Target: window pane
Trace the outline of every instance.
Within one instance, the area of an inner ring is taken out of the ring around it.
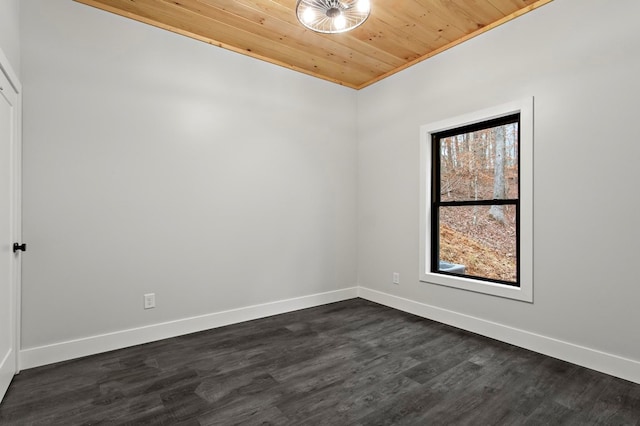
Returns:
[[[471,276],[517,283],[516,221],[516,205],[494,206],[466,206],[440,207],[439,257],[440,261],[438,271],[451,272]],[[504,218],[502,222],[494,218],[500,216],[500,209]]]
[[[505,199],[518,199],[518,122],[467,133],[460,134],[440,139],[440,155],[441,201],[459,201]]]

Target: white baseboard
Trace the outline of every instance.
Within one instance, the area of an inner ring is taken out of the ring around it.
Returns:
[[[349,299],[357,297],[357,287],[353,287],[334,291],[240,308],[146,326],[52,344],[43,346],[24,349],[19,352],[19,359],[20,369],[27,369],[95,354],[151,342],[237,323]]]
[[[500,324],[396,296],[363,287],[354,287],[334,291],[240,308],[131,329],[21,350],[19,354],[19,365],[21,370],[146,343],[269,316],[359,297],[396,309],[469,331],[569,362],[640,384],[640,362]]]
[[[358,287],[358,297],[396,309],[472,332],[546,355],[640,384],[640,362],[537,334],[437,307],[392,295],[363,287]]]

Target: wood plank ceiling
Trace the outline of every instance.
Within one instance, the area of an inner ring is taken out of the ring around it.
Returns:
[[[74,0],[82,3],[200,40],[218,46],[292,69],[355,89],[360,89],[550,2],[551,0],[371,0],[371,16],[363,25],[349,32],[340,34],[320,34],[304,28],[297,20],[295,12],[296,0]]]

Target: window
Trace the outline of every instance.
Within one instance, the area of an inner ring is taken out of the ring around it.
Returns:
[[[432,180],[431,203],[431,272],[466,276],[508,285],[519,286],[518,272],[519,212],[519,133],[520,113],[432,134],[431,154]]]
[[[422,127],[421,134],[421,281],[532,302],[532,150],[533,134],[532,125],[533,99],[528,99]]]

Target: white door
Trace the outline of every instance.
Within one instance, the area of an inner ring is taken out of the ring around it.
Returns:
[[[17,370],[17,336],[18,289],[20,252],[14,253],[13,246],[19,236],[19,160],[19,116],[18,95],[0,67],[0,401],[2,400],[11,381]]]

